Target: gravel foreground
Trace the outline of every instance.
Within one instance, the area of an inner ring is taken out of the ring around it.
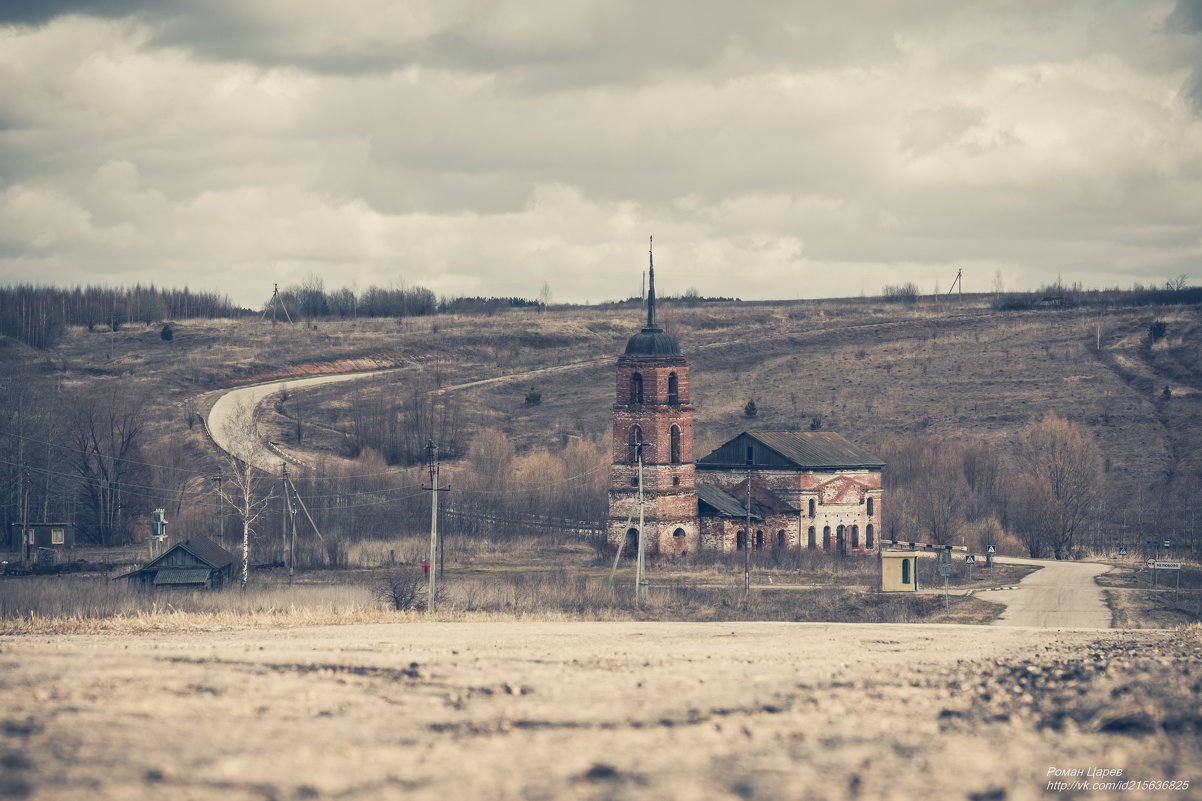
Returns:
[[[433,799],[857,799],[1202,798],[1202,652],[1197,629],[1185,632],[1055,630],[956,626],[753,623],[528,623],[418,623],[180,635],[13,637],[0,640],[0,797],[43,799],[227,799],[396,798]]]

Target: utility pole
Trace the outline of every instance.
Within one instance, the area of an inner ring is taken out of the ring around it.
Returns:
[[[222,492],[223,470],[219,465],[218,473],[210,479],[217,483],[217,496],[216,501],[219,520],[219,541],[222,548],[225,546],[224,537],[224,507],[222,503],[223,497]]]
[[[281,515],[282,537],[281,543],[282,549],[281,555],[284,559],[287,555],[288,535],[288,510],[290,505],[290,501],[288,495],[288,471],[286,462],[281,462],[282,472],[282,497]]]
[[[751,530],[751,468],[749,464],[747,471],[747,492],[746,523],[743,546],[745,555],[744,564],[744,583],[745,597],[749,599],[750,552]]]
[[[439,475],[438,447],[430,438],[426,446],[430,483],[430,487],[422,487],[432,492],[429,566],[428,577],[428,590],[427,613],[433,613],[435,606],[436,578],[436,561],[438,553],[437,513],[438,507],[438,494],[442,491],[448,491],[450,487],[442,488],[438,487]]]
[[[638,493],[639,517],[635,587],[635,607],[639,606],[643,594],[645,557],[644,556],[644,527],[645,523],[644,510],[643,469],[642,443],[638,443],[636,448],[638,471]]]

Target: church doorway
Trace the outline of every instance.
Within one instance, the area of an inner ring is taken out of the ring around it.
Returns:
[[[638,529],[633,527],[627,530],[624,546],[623,556],[627,558],[637,557],[638,541]]]

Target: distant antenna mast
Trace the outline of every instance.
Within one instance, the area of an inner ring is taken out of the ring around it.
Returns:
[[[952,291],[959,287],[959,299],[962,307],[963,304],[962,289],[962,269],[958,268],[957,274],[946,296],[950,297]]]
[[[270,309],[272,313],[272,317],[273,327],[276,323],[276,311],[277,305],[283,310],[287,320],[291,324],[293,322],[285,304],[284,305],[278,291],[278,283],[273,284],[273,294],[269,304]],[[267,314],[267,309],[265,308],[261,319],[261,323]]]

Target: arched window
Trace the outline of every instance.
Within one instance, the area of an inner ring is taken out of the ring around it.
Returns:
[[[859,533],[858,526],[854,525],[851,528],[851,547],[854,549],[859,548]]]
[[[637,463],[638,459],[638,444],[643,442],[643,438],[641,429],[637,424],[631,428],[627,442],[628,446],[628,462],[633,463]]]
[[[784,549],[786,546],[786,532],[783,530],[778,530],[777,535],[777,540],[776,544],[777,548]]]
[[[901,584],[910,584],[910,558],[903,558],[901,561]]]
[[[672,463],[681,463],[681,433],[678,426],[673,425],[670,430],[670,446],[671,444],[670,457]]]
[[[676,372],[671,372],[668,377],[668,403],[674,405],[679,403],[678,378]]]
[[[871,550],[874,546],[874,527],[871,523],[866,526],[866,547]]]
[[[823,530],[823,549],[827,551],[831,551],[831,530],[829,526],[825,526]]]
[[[844,553],[846,549],[845,532],[845,527],[841,525],[836,528],[836,543],[837,549],[840,554]]]
[[[632,557],[637,555],[638,537],[638,529],[631,527],[626,534],[624,548],[624,556]]]
[[[816,531],[815,527],[811,526],[808,530],[808,549],[816,549]]]
[[[874,500],[872,497],[868,497],[866,503],[866,508],[867,516],[872,517],[874,509]]]
[[[755,550],[762,550],[764,545],[764,532],[761,530],[757,530],[755,537]]]
[[[630,384],[630,402],[637,404],[643,403],[643,378],[641,374],[636,372],[631,375]]]
[[[808,511],[810,519],[816,517],[816,503],[815,499],[810,499],[808,503]]]
[[[688,554],[686,538],[686,533],[683,528],[677,528],[673,533],[673,546],[676,556],[682,557]]]
[[[743,550],[745,546],[746,533],[742,530],[738,530],[736,533],[736,550],[739,551]]]

